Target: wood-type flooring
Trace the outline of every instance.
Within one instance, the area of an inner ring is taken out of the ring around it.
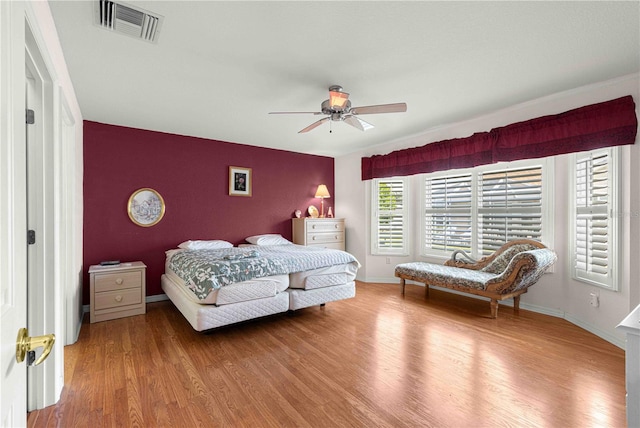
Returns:
[[[516,316],[511,308],[502,304],[497,319],[489,318],[489,302],[432,289],[427,301],[423,287],[408,284],[404,298],[398,285],[358,283],[356,298],[217,329],[207,334],[195,332],[170,301],[147,304],[147,314],[89,325],[86,315],[78,342],[65,348],[65,386],[58,404],[28,414],[28,427],[411,427],[625,427],[624,351],[565,320],[523,310]]]

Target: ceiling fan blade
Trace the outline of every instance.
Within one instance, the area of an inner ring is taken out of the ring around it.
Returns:
[[[344,122],[362,131],[366,131],[375,127],[371,124],[355,116],[349,115],[344,118]]]
[[[406,103],[396,103],[392,104],[388,104],[356,107],[351,108],[350,113],[353,114],[370,114],[385,113],[402,112],[406,112],[407,108]]]
[[[326,117],[324,118],[319,120],[315,122],[303,129],[298,132],[299,133],[305,133],[310,131],[319,126],[323,123],[331,119],[329,118],[331,117]]]
[[[270,112],[267,114],[309,114],[318,115],[323,113],[321,112]]]

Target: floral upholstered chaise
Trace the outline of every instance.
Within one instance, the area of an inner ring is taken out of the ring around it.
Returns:
[[[428,297],[429,286],[437,286],[491,298],[491,318],[497,318],[498,301],[513,298],[515,311],[519,311],[519,303],[520,295],[526,292],[529,287],[537,282],[545,271],[558,259],[555,252],[536,241],[524,239],[507,242],[492,255],[483,258],[476,262],[469,262],[456,259],[457,252],[443,265],[421,262],[414,262],[397,265],[395,269],[395,276],[401,279],[402,294],[404,294],[405,280],[410,280],[425,283],[425,292]]]

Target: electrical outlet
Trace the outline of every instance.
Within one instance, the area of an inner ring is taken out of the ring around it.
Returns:
[[[593,307],[599,307],[599,297],[597,293],[590,293],[590,305]]]
[[[390,264],[390,257],[386,257],[386,264]]]

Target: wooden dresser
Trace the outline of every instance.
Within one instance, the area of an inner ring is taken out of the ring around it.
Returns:
[[[296,244],[310,246],[317,246],[341,250],[345,251],[345,234],[344,219],[330,218],[308,218],[295,218],[292,220],[293,242]]]
[[[90,322],[92,323],[146,313],[146,265],[141,262],[129,262],[111,266],[92,265],[89,270],[90,278]]]

